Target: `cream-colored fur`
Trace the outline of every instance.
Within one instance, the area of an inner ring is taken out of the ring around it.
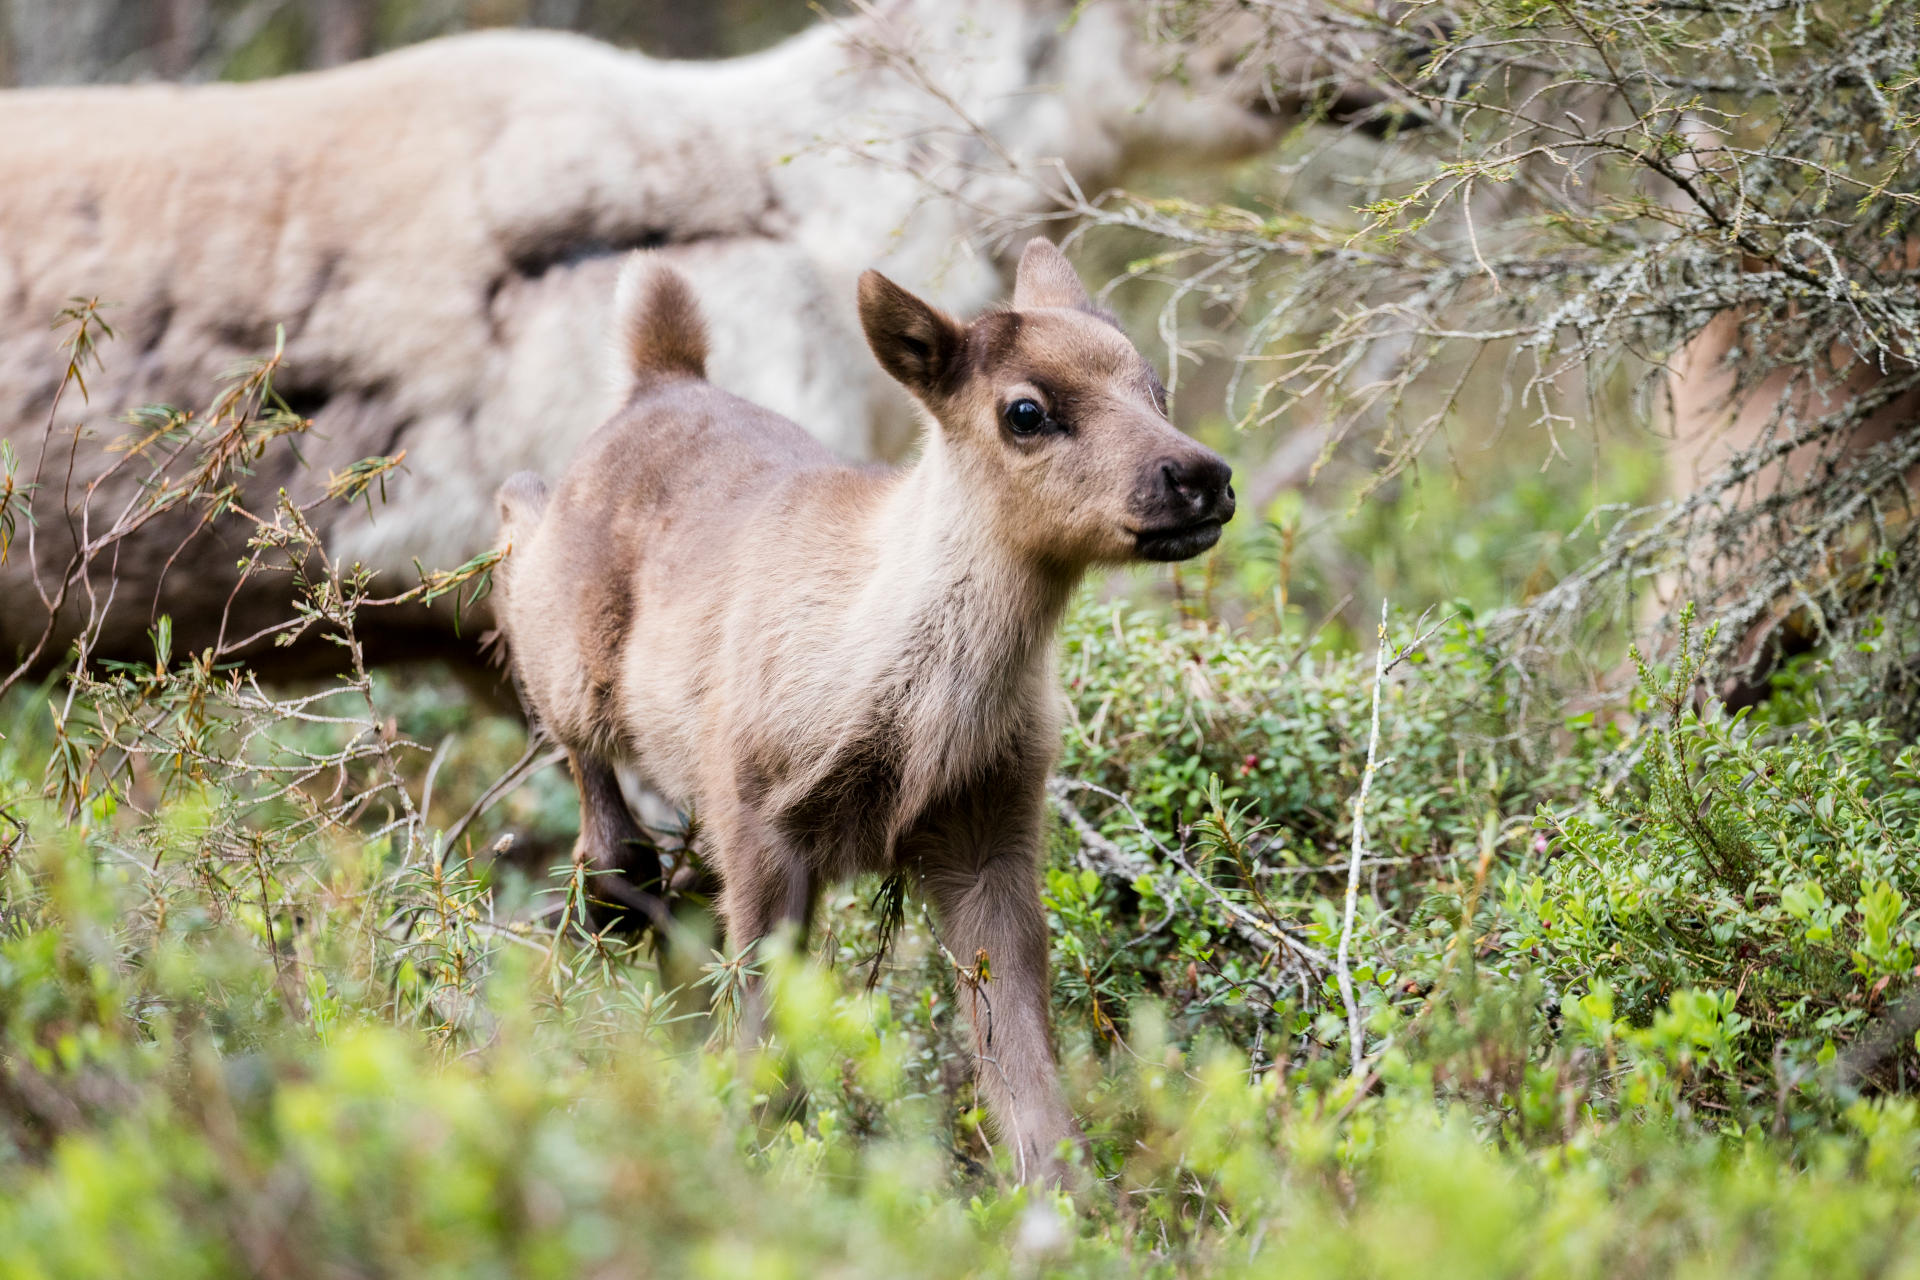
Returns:
[[[286,392],[316,420],[305,472],[269,458],[251,500],[265,507],[276,484],[309,495],[328,472],[364,455],[407,453],[377,513],[328,510],[320,527],[334,556],[410,582],[413,561],[451,567],[486,546],[486,495],[516,469],[555,474],[614,399],[606,313],[622,251],[657,243],[698,290],[712,320],[714,380],[792,416],[843,457],[874,456],[912,421],[905,398],[864,364],[849,289],[857,270],[875,261],[963,309],[992,297],[999,277],[980,237],[986,219],[1036,209],[1041,199],[958,126],[977,123],[1016,164],[1042,170],[1051,161],[1094,190],[1140,159],[1241,155],[1276,136],[1267,87],[1239,83],[1227,36],[1166,79],[1166,51],[1144,36],[1146,6],[1136,0],[900,0],[840,24],[826,24],[762,54],[713,64],[670,64],[556,33],[505,32],[446,39],[343,68],[253,84],[14,91],[0,101],[0,426],[33,468],[60,364],[48,322],[70,296],[100,296],[120,337],[106,346],[89,407],[70,397],[54,437],[152,401],[203,405],[218,375],[287,332]],[[202,537],[160,577],[182,530],[171,525],[119,557],[125,592],[101,649],[140,651],[151,612],[171,612],[183,647],[207,643],[230,586],[237,546]],[[434,620],[368,620],[373,654],[471,650]],[[258,622],[285,608],[283,582],[241,593],[235,620]],[[874,49],[909,47],[942,78],[945,103]],[[41,621],[13,606],[0,611],[0,652],[12,652]],[[62,523],[41,510],[43,565],[65,562]],[[0,572],[0,598],[28,600],[18,556]],[[79,481],[102,468],[97,441],[80,450]],[[929,198],[928,174],[962,198]]]
[[[879,365],[917,396],[934,420],[915,464],[896,470],[845,467],[793,424],[702,379],[697,316],[686,282],[659,262],[642,258],[622,296],[635,309],[616,324],[634,376],[632,398],[587,441],[550,496],[538,476],[515,476],[500,493],[507,548],[497,606],[522,693],[534,717],[569,750],[583,805],[576,861],[599,870],[602,897],[625,911],[657,916],[661,864],[622,800],[616,774],[629,771],[698,818],[722,884],[720,908],[733,945],[750,944],[784,920],[805,923],[819,885],[862,872],[908,871],[926,886],[950,952],[991,975],[971,1003],[984,1092],[1027,1177],[1047,1172],[1072,1127],[1056,1081],[1048,1032],[1047,940],[1037,888],[1045,781],[1059,746],[1053,635],[1070,594],[1090,564],[1189,557],[1212,545],[1235,508],[1227,465],[1166,421],[1164,389],[1112,320],[1095,311],[1058,250],[1038,239],[1023,254],[1013,306],[963,325],[871,271],[859,283],[860,317]]]

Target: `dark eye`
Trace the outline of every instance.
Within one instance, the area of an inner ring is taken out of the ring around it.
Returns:
[[[1021,398],[1009,405],[1005,411],[1005,419],[1009,429],[1016,435],[1031,435],[1039,431],[1046,424],[1046,412],[1037,402],[1029,398]]]

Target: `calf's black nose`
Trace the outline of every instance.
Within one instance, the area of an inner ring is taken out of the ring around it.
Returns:
[[[1169,459],[1162,463],[1161,476],[1165,497],[1171,511],[1184,521],[1215,520],[1224,523],[1234,515],[1235,497],[1231,484],[1232,468],[1216,454],[1202,453],[1179,459]]]

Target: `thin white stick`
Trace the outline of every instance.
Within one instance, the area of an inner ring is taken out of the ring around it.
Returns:
[[[1387,602],[1383,600],[1371,701],[1371,723],[1365,769],[1353,805],[1353,829],[1341,935],[1336,960],[1336,975],[1348,1023],[1352,1072],[1355,1077],[1361,1076],[1364,1060],[1364,1047],[1358,1006],[1355,999],[1349,967],[1349,956],[1364,849],[1364,811],[1376,765],[1379,736],[1381,688],[1387,664]]]

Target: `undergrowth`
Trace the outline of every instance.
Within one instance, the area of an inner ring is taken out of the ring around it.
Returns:
[[[1374,693],[1372,659],[1086,603],[1070,621],[1063,662],[1071,705],[1047,879],[1065,1070],[1090,1142],[1079,1200],[1014,1187],[974,1104],[953,1022],[954,979],[911,897],[882,959],[878,894],[857,885],[832,898],[810,954],[774,957],[771,1033],[753,1052],[733,1049],[708,1012],[715,977],[664,973],[645,948],[579,931],[565,885],[512,915],[498,908],[509,872],[420,818],[421,751],[380,806],[330,819],[311,788],[260,792],[291,761],[325,758],[337,772],[384,767],[315,700],[280,740],[242,731],[247,685],[127,667],[64,720],[74,744],[138,722],[77,792],[70,752],[33,724],[59,705],[49,691],[12,700],[0,782],[10,812],[0,910],[0,1275],[155,1275],[1652,1274],[1901,1274],[1913,1252],[1920,1114],[1906,1091],[1913,1067],[1915,749],[1847,713],[1787,726],[1703,703],[1688,662],[1645,674],[1638,718],[1520,730],[1497,654],[1469,622],[1446,622],[1381,682],[1381,760],[1366,806],[1352,956],[1364,1030],[1357,1075],[1331,966]],[[198,691],[199,738],[124,710],[175,679]]]

